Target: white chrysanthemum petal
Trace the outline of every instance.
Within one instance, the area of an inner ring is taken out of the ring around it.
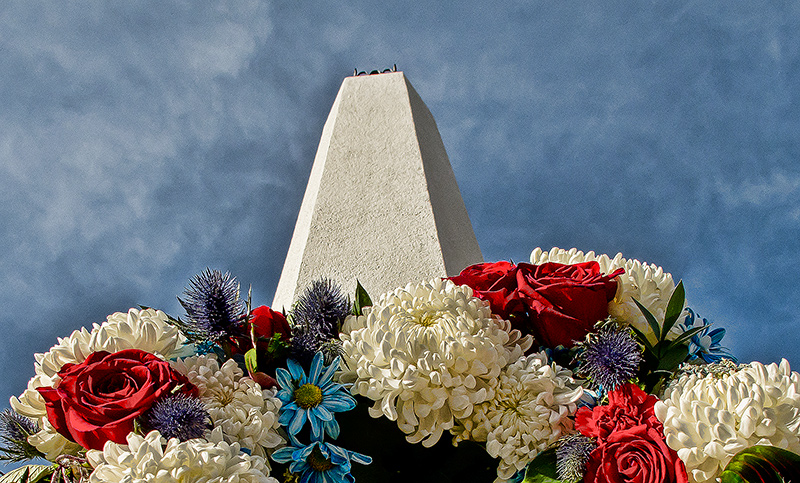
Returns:
[[[592,251],[585,253],[574,248],[566,250],[555,247],[547,252],[538,247],[531,252],[531,264],[540,264],[551,262],[574,264],[589,261],[597,261],[602,273],[608,274],[622,267],[626,272],[620,276],[616,296],[608,305],[609,314],[620,322],[631,325],[645,334],[652,343],[656,342],[655,335],[633,299],[637,300],[652,313],[660,321],[664,319],[667,305],[670,297],[675,288],[675,284],[670,273],[664,272],[662,268],[653,264],[643,263],[634,259],[626,260],[619,252],[613,259],[604,254],[598,256]],[[673,338],[681,334],[676,326],[667,338]]]
[[[447,280],[436,279],[429,282],[413,284],[382,295],[376,304],[359,317],[348,317],[341,335],[346,371],[339,373],[341,382],[352,383],[351,392],[375,400],[370,412],[374,418],[383,415],[396,422],[410,442],[422,442],[426,447],[435,444],[445,430],[452,429],[457,421],[469,417],[475,406],[493,397],[501,369],[530,346],[531,340],[505,330],[508,324],[493,317],[487,304],[472,296],[472,289],[466,286],[458,286]]]
[[[16,412],[36,420],[41,431],[32,437],[30,442],[51,459],[62,453],[74,453],[80,446],[70,442],[54,431],[46,421],[46,410],[44,400],[36,389],[40,387],[55,387],[59,381],[57,374],[66,363],[81,363],[93,352],[104,350],[112,353],[126,349],[136,349],[155,354],[166,359],[177,357],[185,353],[185,339],[178,329],[167,322],[168,318],[164,312],[152,309],[137,310],[132,308],[126,313],[119,312],[108,316],[107,320],[100,325],[94,324],[91,332],[84,328],[75,331],[68,337],[58,339],[58,343],[47,352],[35,354],[35,375],[29,382],[27,388],[19,398],[12,397],[10,403]]]
[[[200,397],[210,415],[213,425],[221,430],[227,442],[235,442],[248,449],[255,455],[265,456],[265,448],[275,448],[285,442],[277,431],[280,426],[278,419],[281,401],[275,397],[277,389],[262,390],[259,384],[247,377],[233,360],[228,360],[220,367],[214,355],[205,355],[182,359],[171,363],[172,367],[186,376],[198,388]]]
[[[735,454],[745,448],[758,444],[776,446],[800,453],[800,374],[790,371],[788,363],[784,358],[780,366],[774,363],[766,366],[756,361],[727,372],[685,374],[668,386],[663,399],[655,404],[655,416],[663,423],[666,442],[678,455],[685,464],[691,483],[709,483],[714,481]]]
[[[90,450],[86,457],[94,469],[89,479],[89,483],[226,483],[230,482],[249,483],[277,483],[276,479],[269,476],[269,468],[265,459],[260,456],[252,456],[242,453],[238,444],[229,444],[219,438],[212,438],[212,442],[202,439],[194,439],[182,442],[174,438],[167,441],[155,430],[143,437],[134,433],[127,435],[128,445],[122,445],[111,442],[105,444],[103,451]]]
[[[522,357],[505,368],[500,376],[500,381],[493,398],[476,406],[473,414],[458,430],[457,440],[468,439],[486,443],[487,452],[492,456],[501,460],[497,468],[498,481],[510,479],[517,471],[523,468],[541,451],[572,429],[572,421],[570,417],[577,410],[577,403],[584,391],[573,378],[570,371],[548,361],[546,354],[542,352]]]

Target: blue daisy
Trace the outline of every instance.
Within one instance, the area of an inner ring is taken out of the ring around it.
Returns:
[[[313,442],[306,446],[301,445],[296,439],[291,438],[291,444],[276,451],[272,454],[272,459],[279,463],[290,463],[289,471],[298,475],[300,483],[354,483],[355,479],[350,473],[353,461],[364,465],[372,463],[371,457],[356,452],[350,451],[334,445],[318,441]]]
[[[344,412],[355,408],[357,402],[347,391],[344,386],[333,381],[333,377],[340,364],[340,357],[335,358],[327,368],[324,365],[324,356],[317,352],[312,361],[308,375],[300,365],[293,358],[287,361],[288,370],[281,368],[276,369],[276,378],[281,388],[277,396],[283,403],[280,409],[279,423],[284,426],[291,435],[297,435],[308,420],[311,427],[311,440],[321,442],[324,433],[334,439],[338,437],[340,429],[333,415],[334,412]]]
[[[724,328],[717,328],[711,331],[711,324],[707,319],[699,317],[691,308],[686,308],[688,313],[683,323],[680,325],[684,332],[692,329],[696,327],[704,327],[704,329],[692,336],[688,344],[690,360],[702,359],[704,363],[715,363],[727,358],[736,363],[737,359],[727,349],[721,345],[721,341],[726,332]]]

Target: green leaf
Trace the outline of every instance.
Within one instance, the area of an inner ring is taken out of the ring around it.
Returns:
[[[560,483],[563,481],[558,479],[556,467],[556,448],[552,447],[538,454],[528,466],[526,470],[525,477],[522,483]]]
[[[722,483],[761,483],[787,481],[800,482],[800,455],[780,448],[770,446],[756,445],[742,451],[733,457],[720,476]]]
[[[685,302],[685,293],[682,281],[679,281],[669,300],[665,314],[665,318],[661,334],[661,340],[666,340],[667,335],[682,313]]]
[[[670,346],[677,345],[689,340],[693,336],[701,331],[707,327],[703,326],[697,327],[686,331],[674,340],[671,342]]]
[[[682,363],[685,361],[688,355],[688,346],[681,344],[674,346],[670,346],[665,352],[659,360],[658,369],[664,371],[674,372],[678,367]]]
[[[251,348],[244,354],[245,365],[249,373],[254,373],[258,371],[257,356],[257,352],[255,348]]]
[[[353,315],[359,316],[363,314],[363,308],[368,306],[372,306],[373,304],[367,292],[363,287],[357,279],[357,283],[355,297],[353,311]]]
[[[660,332],[660,327],[654,315],[645,307],[637,300],[634,297],[633,300],[644,316],[653,331],[653,332],[658,340],[662,340],[659,338]]]
[[[53,466],[49,465],[27,465],[11,471],[0,477],[0,483],[36,483],[42,481],[53,473]]]
[[[633,331],[640,343],[644,345],[645,349],[651,353],[654,353],[654,348],[645,335],[640,331],[631,325],[630,328]]]

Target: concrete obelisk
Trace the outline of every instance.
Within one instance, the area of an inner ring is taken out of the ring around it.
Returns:
[[[412,282],[458,274],[462,269],[483,259],[441,138],[432,115],[401,71],[349,77],[344,80],[325,124],[272,307],[276,310],[287,309],[312,281],[324,277],[337,281],[352,298],[357,278],[375,301],[383,293]]]

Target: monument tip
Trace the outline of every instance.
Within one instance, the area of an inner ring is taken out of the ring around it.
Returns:
[[[380,74],[384,73],[397,72],[397,68],[396,63],[390,68],[380,70],[362,71],[359,72],[357,68],[354,68],[353,76],[368,75],[373,75]]]

